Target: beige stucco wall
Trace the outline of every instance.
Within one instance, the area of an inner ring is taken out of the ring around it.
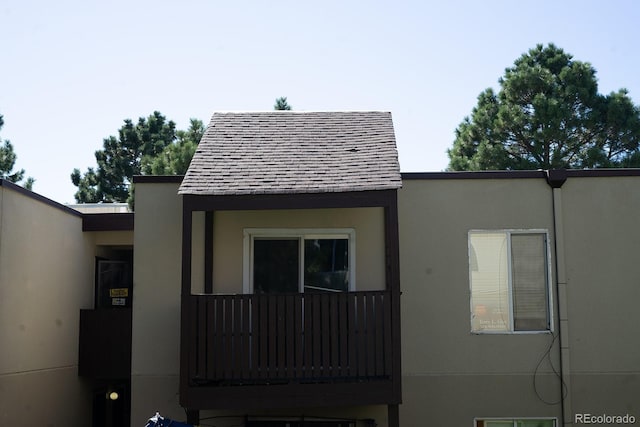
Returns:
[[[546,229],[553,240],[553,215],[551,190],[543,179],[486,180],[436,179],[431,180],[405,180],[399,194],[400,266],[401,271],[403,403],[400,407],[401,426],[421,426],[427,420],[434,425],[472,425],[474,417],[489,416],[560,416],[560,405],[547,405],[537,398],[533,390],[534,378],[545,400],[559,400],[560,384],[545,360],[535,376],[536,366],[553,341],[551,333],[478,335],[470,332],[470,300],[468,234],[469,230]],[[557,344],[551,351],[551,359],[558,362]]]
[[[93,244],[97,246],[126,247],[132,248],[134,241],[133,242],[134,235],[133,231],[102,231],[98,232],[89,232],[85,233],[93,239]]]
[[[87,384],[77,376],[79,308],[91,308],[93,304],[93,254],[92,239],[82,233],[82,222],[81,218],[3,186],[0,192],[0,425],[39,425],[45,422],[52,425],[85,426],[90,420],[91,394]]]
[[[469,277],[467,238],[470,229],[548,229],[554,263],[554,243],[553,192],[543,179],[485,180],[433,179],[429,180],[404,180],[399,199],[402,300],[403,378],[403,403],[400,408],[401,425],[423,425],[421,420],[428,419],[436,425],[471,425],[474,417],[562,417],[560,404],[548,405],[542,401],[558,402],[560,391],[558,378],[550,369],[549,360],[560,369],[559,341],[554,342],[549,358],[544,361],[535,375],[536,366],[551,342],[550,334],[518,335],[474,335],[469,332]],[[581,413],[640,416],[640,342],[637,338],[640,313],[636,305],[640,298],[640,272],[635,267],[640,249],[640,233],[636,224],[640,213],[640,177],[570,177],[555,195],[559,214],[557,239],[564,244],[562,268],[567,282],[556,295],[556,264],[552,265],[554,306],[562,298],[562,319],[568,386],[565,404],[568,420]],[[559,332],[560,315],[554,313],[555,334]],[[540,396],[533,392],[534,379]]]
[[[170,418],[184,419],[184,412],[178,404],[180,318],[182,203],[177,193],[178,184],[151,184],[137,183],[136,188],[136,202],[134,240],[134,263],[132,353],[132,403],[131,426],[143,425],[157,411]]]
[[[565,242],[566,246],[568,317],[573,412],[631,414],[640,420],[640,344],[638,328],[640,324],[640,271],[637,267],[640,254],[640,230],[638,223],[640,216],[640,177],[569,178],[562,188],[562,206]]]

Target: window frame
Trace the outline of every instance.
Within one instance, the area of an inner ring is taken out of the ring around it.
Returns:
[[[558,427],[558,417],[475,417],[473,423],[473,427],[478,427],[478,422],[482,422],[505,421],[512,421],[512,427],[516,427],[516,422],[521,421],[553,421],[554,427]]]
[[[254,294],[253,276],[254,254],[254,243],[255,239],[298,239],[299,269],[298,292],[304,293],[304,243],[305,239],[348,239],[349,285],[347,292],[356,290],[356,237],[354,228],[245,228],[243,231],[243,293],[248,294]]]
[[[552,259],[551,244],[548,229],[470,229],[467,234],[468,255],[469,294],[470,314],[470,326],[472,334],[483,335],[487,334],[492,335],[517,334],[550,334],[554,333],[554,323],[552,267]],[[474,314],[472,268],[472,253],[471,234],[496,234],[501,233],[506,235],[507,239],[507,262],[509,317],[509,325],[507,330],[473,330],[473,324]],[[514,307],[513,294],[512,260],[511,243],[511,236],[515,234],[543,235],[545,240],[544,244],[545,254],[547,310],[548,314],[548,329],[534,330],[516,330],[513,312]]]

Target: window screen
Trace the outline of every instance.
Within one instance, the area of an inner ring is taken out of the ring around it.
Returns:
[[[541,234],[512,234],[511,239],[513,299],[514,330],[543,330],[548,329],[547,279],[547,262],[545,254],[545,236]]]

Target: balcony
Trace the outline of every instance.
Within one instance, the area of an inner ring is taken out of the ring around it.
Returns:
[[[247,405],[252,399],[255,406],[310,404],[360,404],[385,403],[394,402],[392,369],[394,354],[392,340],[391,291],[354,292],[287,294],[212,295],[192,295],[188,296],[190,335],[188,341],[188,386],[191,402],[202,400],[202,405],[228,408],[237,404]]]
[[[400,293],[397,194],[395,189],[381,189],[368,191],[265,194],[183,194],[181,296],[180,405],[186,408],[188,421],[197,424],[200,410],[235,410],[246,411],[262,409],[374,405],[387,405],[389,426],[399,426],[398,405],[402,402],[401,384]],[[384,290],[331,293],[229,295],[214,295],[214,213],[221,211],[244,211],[340,209],[382,207],[384,246]],[[194,256],[198,256],[204,266],[203,295],[192,295]],[[194,212],[204,212],[204,249],[194,251]]]

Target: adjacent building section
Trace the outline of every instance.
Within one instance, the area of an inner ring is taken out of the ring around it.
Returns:
[[[100,287],[107,275],[116,279],[101,262],[120,253],[132,266],[133,216],[117,216],[116,223],[128,217],[129,226],[116,229],[110,226],[86,232],[87,216],[2,179],[0,188],[0,425],[37,425],[48,419],[69,426],[111,426],[129,424],[128,381],[130,369],[130,324],[126,323],[127,301],[123,305],[124,311],[111,311],[110,289]],[[131,298],[131,282],[117,283],[118,288],[129,287],[126,293]],[[117,400],[109,400],[106,395],[117,389],[120,393]],[[117,381],[113,382],[114,367],[118,370]],[[110,286],[116,288],[115,280],[109,280]]]
[[[54,419],[71,426],[81,426],[91,415],[90,388],[77,375],[79,309],[92,304],[92,251],[90,239],[82,233],[82,218],[79,213],[35,195],[19,186],[2,180],[0,184],[0,425],[36,425],[44,419]]]
[[[632,266],[636,263],[639,235],[634,224],[640,209],[640,171],[634,170],[470,172],[403,174],[403,187],[399,194],[400,252],[402,283],[403,403],[400,408],[401,425],[420,425],[418,420],[429,420],[436,425],[509,425],[564,426],[580,424],[584,414],[613,414],[638,418],[640,407],[635,397],[640,391],[640,346],[634,330],[640,319],[636,304],[640,274]]]

